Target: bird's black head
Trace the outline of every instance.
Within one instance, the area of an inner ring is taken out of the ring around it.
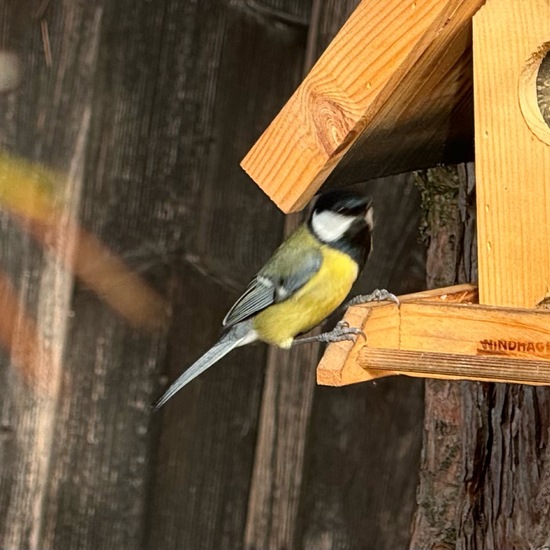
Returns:
[[[347,191],[330,191],[319,196],[315,204],[313,212],[319,213],[325,211],[329,211],[344,215],[357,216],[364,216],[367,209],[371,204],[372,200],[368,197]]]
[[[333,191],[320,196],[315,204],[308,223],[313,234],[321,241],[335,248],[340,249],[349,254],[360,263],[362,267],[371,249],[371,234],[374,224],[372,202],[370,198],[347,191]]]
[[[373,227],[373,218],[372,203],[371,198],[345,191],[333,191],[320,196],[315,204],[309,220],[311,230],[319,240],[329,244],[345,237],[350,237],[366,228],[371,231]]]

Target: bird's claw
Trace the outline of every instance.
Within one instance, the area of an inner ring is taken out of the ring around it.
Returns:
[[[354,340],[359,335],[363,336],[366,341],[366,336],[364,332],[360,329],[355,327],[350,327],[348,321],[340,321],[332,331],[320,334],[319,336],[319,340],[326,343],[345,341],[350,340]]]
[[[384,289],[375,289],[372,293],[365,295],[359,295],[353,298],[346,303],[346,307],[362,304],[374,301],[391,301],[395,303],[399,306],[400,302],[397,296]]]

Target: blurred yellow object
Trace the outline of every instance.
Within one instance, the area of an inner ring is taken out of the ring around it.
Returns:
[[[0,207],[8,210],[15,214],[31,220],[46,222],[55,214],[59,213],[59,199],[56,195],[56,188],[60,188],[56,184],[62,176],[38,164],[9,154],[4,151],[0,151]]]
[[[66,267],[100,298],[121,315],[134,327],[150,331],[154,331],[165,328],[170,314],[170,307],[166,300],[135,272],[128,267],[120,257],[115,254],[98,239],[74,222],[66,222],[65,229],[73,235],[75,244],[72,254],[67,255],[62,241],[47,238],[47,233],[51,226],[33,220],[25,229],[36,241],[46,245],[48,249],[56,255]]]
[[[57,256],[62,264],[115,310],[128,320],[135,327],[152,331],[164,328],[169,317],[170,304],[96,237],[88,232],[76,221],[63,216],[64,205],[60,197],[63,190],[64,175],[37,163],[0,151],[0,207],[21,220],[25,221],[24,230],[38,242]],[[68,255],[65,239],[51,239],[51,232],[60,230],[58,223],[63,223],[63,232],[71,235],[74,246]],[[0,343],[2,340],[2,331],[0,326]]]

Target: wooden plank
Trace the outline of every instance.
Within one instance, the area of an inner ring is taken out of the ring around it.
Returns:
[[[24,223],[13,224],[8,215],[3,218],[1,257],[2,266],[12,278],[21,303],[32,317],[49,353],[41,356],[41,366],[49,382],[50,395],[42,395],[23,385],[7,360],[2,369],[2,424],[5,435],[0,441],[1,453],[4,458],[0,475],[0,507],[4,520],[0,526],[0,546],[7,548],[48,548],[43,538],[44,520],[50,488],[52,458],[57,451],[55,433],[59,426],[57,411],[66,364],[62,359],[66,347],[73,282],[72,274],[61,268],[56,258],[47,254],[32,243]],[[60,202],[60,215],[56,224],[49,228],[47,236],[70,255],[75,241],[67,226],[78,216],[83,175],[84,151],[89,138],[91,93],[93,89],[92,76],[97,60],[98,21],[96,7],[71,6],[64,12],[61,6],[52,7],[49,30],[60,30],[62,21],[61,12],[67,15],[63,46],[56,39],[52,45],[57,56],[55,70],[46,66],[39,33],[33,32],[36,24],[30,9],[24,10],[12,3],[2,24],[11,29],[5,43],[16,56],[26,76],[12,92],[1,96],[2,129],[0,143],[2,149],[62,170],[67,176],[56,180],[56,192]],[[61,86],[66,77],[73,84],[82,84],[81,93],[55,94],[54,79]],[[89,71],[81,74],[82,59],[78,60],[77,51],[86,52],[86,65]],[[25,337],[24,332],[18,332],[15,339]],[[61,123],[56,118],[62,112]]]
[[[119,257],[137,243],[145,243],[155,234],[167,234],[169,223],[156,202],[143,200],[143,189],[150,184],[144,169],[148,141],[145,122],[150,118],[160,35],[152,31],[162,18],[148,5],[129,10],[122,4],[117,5],[126,15],[123,20],[100,2],[68,5],[50,4],[38,23],[27,13],[33,27],[40,24],[45,33],[29,33],[27,65],[33,68],[21,94],[17,96],[18,139],[12,147],[31,158],[39,160],[68,175],[62,204],[70,198],[71,215],[59,229],[60,237],[49,235],[55,255],[45,250],[46,257],[65,279],[65,286],[43,284],[39,289],[40,300],[52,301],[51,323],[58,327],[65,367],[59,376],[58,396],[52,407],[52,430],[38,435],[49,452],[48,468],[41,476],[45,487],[40,506],[34,505],[34,516],[26,519],[21,511],[17,529],[28,530],[26,523],[32,520],[37,538],[31,545],[22,544],[15,547],[140,548],[143,537],[143,516],[148,489],[143,481],[147,477],[149,406],[156,388],[153,372],[164,351],[163,332],[151,336],[134,329],[99,298],[92,287],[103,267],[128,264]],[[73,269],[88,277],[90,288],[73,281]],[[46,59],[42,42],[48,32],[52,59]],[[76,219],[86,228],[87,239],[74,232]],[[44,228],[28,227],[37,242]],[[112,293],[123,282],[110,279]],[[138,266],[133,262],[126,269],[135,276]],[[42,330],[49,330],[44,318],[40,319]],[[141,67],[140,72],[124,71],[130,67]],[[122,30],[113,21],[126,25]]]
[[[373,349],[361,349],[357,362],[364,369],[379,376],[387,374],[401,374],[415,377],[454,380],[470,380],[514,383],[536,385],[550,385],[550,362],[545,358],[527,359],[502,357],[503,353],[488,354],[484,356],[474,357],[458,354],[447,353]],[[547,342],[530,342],[520,341],[520,344],[531,345],[536,349],[536,345],[546,346]],[[511,341],[501,340],[494,343],[495,349],[500,345],[504,347]],[[514,346],[518,343],[512,342]]]
[[[529,123],[532,113],[521,113],[519,90],[536,98],[536,79],[524,81],[521,77],[526,68],[534,63],[533,56],[538,53],[539,64],[541,57],[539,49],[548,39],[549,5],[543,0],[517,4],[511,0],[490,1],[474,18],[474,58],[477,192],[480,304],[517,307],[533,307],[550,293],[550,245],[547,229],[550,223],[550,206],[545,178],[540,176],[550,171],[550,141],[541,141],[532,130]],[[546,126],[546,133],[550,138],[550,130]]]
[[[173,173],[181,174],[185,185],[181,199],[186,215],[180,230],[183,244],[183,266],[177,266],[174,276],[174,322],[167,376],[172,380],[218,338],[223,315],[282,239],[282,215],[238,167],[238,161],[296,84],[301,73],[310,5],[308,1],[232,2],[222,0],[211,3],[170,1],[170,20],[185,22],[184,26],[168,25],[160,61],[165,70],[159,77],[157,103],[164,106],[152,123],[157,167],[150,170],[174,184]],[[249,507],[249,493],[253,493],[251,472],[261,461],[257,442],[270,436],[267,426],[258,423],[267,351],[263,345],[237,350],[183,391],[154,420],[160,424],[160,437],[154,466],[145,548],[244,548],[250,523],[266,510]],[[285,439],[286,431],[279,442],[287,451],[294,442]],[[288,415],[297,420],[296,409],[304,404],[295,403]],[[180,80],[174,80],[171,67],[179,67]],[[264,537],[263,525],[258,525],[258,537]],[[165,166],[166,150],[173,164]],[[270,522],[275,505],[266,511]],[[285,536],[277,527],[275,537]],[[298,370],[297,377],[307,374]]]
[[[410,376],[457,379],[485,380],[537,384],[550,384],[550,312],[502,308],[494,308],[459,302],[474,297],[474,287],[463,285],[404,297],[400,307],[393,305],[373,305],[357,308],[365,310],[356,312],[352,307],[346,317],[351,326],[361,327],[367,336],[366,343],[360,338],[354,343],[348,342],[336,344],[326,355],[318,369],[318,381],[331,385],[343,385],[393,374],[406,374]],[[431,303],[435,297],[440,303]]]
[[[245,549],[268,548],[281,549],[292,547],[299,532],[300,522],[300,506],[303,496],[303,486],[306,473],[304,463],[307,447],[307,432],[310,425],[315,383],[314,368],[319,356],[319,345],[312,345],[301,350],[297,348],[288,352],[273,348],[269,350],[264,391],[262,401],[257,448],[249,498],[249,510],[245,535]]]
[[[450,121],[468,92],[469,56],[468,30],[471,17],[483,2],[479,0],[459,1],[424,0],[410,4],[397,1],[373,3],[363,0],[284,108],[243,160],[242,166],[284,212],[302,208],[315,193],[362,133],[368,135],[360,144],[364,152],[372,148],[378,152],[380,140],[393,132],[408,146],[419,140],[432,149],[442,149],[441,140],[446,141]],[[423,123],[418,135],[412,129],[424,118],[446,130],[434,130],[427,140],[421,134],[427,129]],[[411,155],[418,160],[418,150],[402,147],[392,158]],[[362,180],[384,173],[375,171],[362,173]],[[403,133],[411,137],[404,141]]]
[[[305,42],[310,1],[230,2],[174,2],[71,5],[50,4],[38,23],[26,15],[33,27],[22,34],[25,68],[31,76],[18,96],[0,96],[9,149],[62,170],[74,168],[72,215],[80,212],[88,233],[121,256],[171,299],[176,314],[170,335],[147,336],[133,329],[105,306],[90,288],[77,284],[52,255],[48,278],[42,273],[42,250],[32,245],[27,227],[22,232],[2,216],[2,258],[34,315],[38,301],[53,304],[38,325],[59,338],[56,354],[64,353],[65,369],[54,363],[55,399],[36,403],[6,365],[3,371],[0,506],[5,521],[0,527],[1,546],[7,548],[231,548],[242,547],[265,358],[263,347],[251,347],[207,375],[151,424],[149,405],[161,391],[160,372],[168,346],[170,379],[217,338],[221,318],[248,279],[279,243],[282,226],[281,214],[238,168],[238,160],[298,81]],[[51,39],[51,58],[46,62],[41,36],[33,26],[40,24]],[[71,230],[60,235],[72,240]]]
[[[317,378],[319,384],[341,386],[371,379],[386,375],[385,371],[379,372],[368,372],[359,363],[361,351],[367,346],[371,348],[383,348],[391,350],[401,350],[403,332],[409,330],[409,326],[403,319],[402,313],[410,307],[422,307],[422,301],[469,301],[476,297],[476,289],[471,285],[463,285],[458,287],[449,287],[402,296],[400,308],[394,305],[373,303],[355,307],[349,308],[344,318],[350,325],[362,329],[367,336],[366,342],[360,337],[354,342],[342,342],[329,345],[318,367]],[[422,339],[418,339],[418,345],[422,346]],[[387,374],[398,374],[390,371]],[[416,321],[413,314],[412,319]]]
[[[471,40],[471,15],[483,3],[479,1],[477,5],[462,3],[449,19],[448,37],[435,40],[428,46],[392,94],[388,101],[381,105],[365,129],[342,158],[325,182],[327,187],[342,185],[384,175],[401,173],[409,170],[432,167],[444,163],[454,164],[474,160],[473,86]]]

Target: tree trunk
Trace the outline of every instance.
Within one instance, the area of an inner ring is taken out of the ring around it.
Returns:
[[[519,385],[429,380],[426,384],[424,436],[420,477],[417,495],[417,509],[410,545],[411,549],[536,549],[546,548],[550,543],[548,521],[550,506],[550,478],[547,443],[550,424],[550,389]],[[428,243],[427,274],[429,287],[436,287],[476,280],[475,209],[473,165],[462,165],[458,167],[440,167],[418,175],[418,181],[422,191],[425,217],[424,233]]]

